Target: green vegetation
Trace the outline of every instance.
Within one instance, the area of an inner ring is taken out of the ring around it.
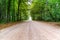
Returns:
[[[0,0],[0,23],[6,23],[11,22],[20,21],[28,19],[27,15],[28,17],[27,12],[27,10],[26,12],[28,5],[27,4],[27,0]]]
[[[60,21],[60,0],[33,0],[31,6],[29,5],[28,7],[28,0],[0,0],[0,23],[4,23],[13,22],[19,21],[26,20],[30,17],[28,17],[29,13],[28,15],[28,10],[32,11],[31,12],[31,15],[33,20],[46,21],[52,21],[56,22]]]
[[[54,22],[60,21],[60,0],[33,0],[31,7],[31,16],[33,17],[33,21],[34,20],[47,21],[56,21]]]

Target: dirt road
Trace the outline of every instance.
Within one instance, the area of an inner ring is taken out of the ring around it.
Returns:
[[[60,28],[57,28],[51,25],[45,23],[32,21],[28,21],[30,22],[26,22],[14,25],[11,27],[1,30],[0,31],[0,40],[60,40]]]

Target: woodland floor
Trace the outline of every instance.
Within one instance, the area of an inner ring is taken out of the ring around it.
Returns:
[[[58,26],[52,25],[52,23],[48,22],[50,23],[45,22],[47,23],[43,22],[33,21],[27,21],[29,22],[24,22],[15,24],[11,24],[13,25],[9,27],[4,29],[0,30],[0,40],[60,40],[60,27]]]

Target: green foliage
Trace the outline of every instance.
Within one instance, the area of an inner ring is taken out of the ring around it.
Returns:
[[[35,20],[48,21],[60,21],[60,0],[34,0],[32,1],[32,5],[30,6],[28,6],[28,0],[0,0],[0,23],[14,22],[17,21],[27,20],[28,18],[28,14],[29,16],[28,11],[30,10],[31,11],[31,15],[34,21]]]
[[[37,20],[50,21],[60,21],[60,1],[58,0],[35,0],[32,2],[31,9],[31,15],[33,19],[33,20]]]
[[[27,0],[0,0],[0,23],[4,23],[11,22],[19,21],[26,20],[28,17],[27,13],[27,9],[28,5],[26,4]]]

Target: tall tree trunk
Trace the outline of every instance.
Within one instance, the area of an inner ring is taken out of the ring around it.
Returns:
[[[12,19],[14,23],[15,20],[15,0],[13,0],[13,8]]]
[[[17,21],[19,21],[20,20],[21,22],[21,17],[20,10],[20,6],[21,0],[18,0],[18,10],[17,17]]]
[[[8,4],[7,13],[7,22],[11,21],[10,20],[10,12],[11,0],[8,0]]]
[[[1,23],[1,14],[3,14],[0,12],[0,23]],[[0,10],[1,11],[1,10]]]

